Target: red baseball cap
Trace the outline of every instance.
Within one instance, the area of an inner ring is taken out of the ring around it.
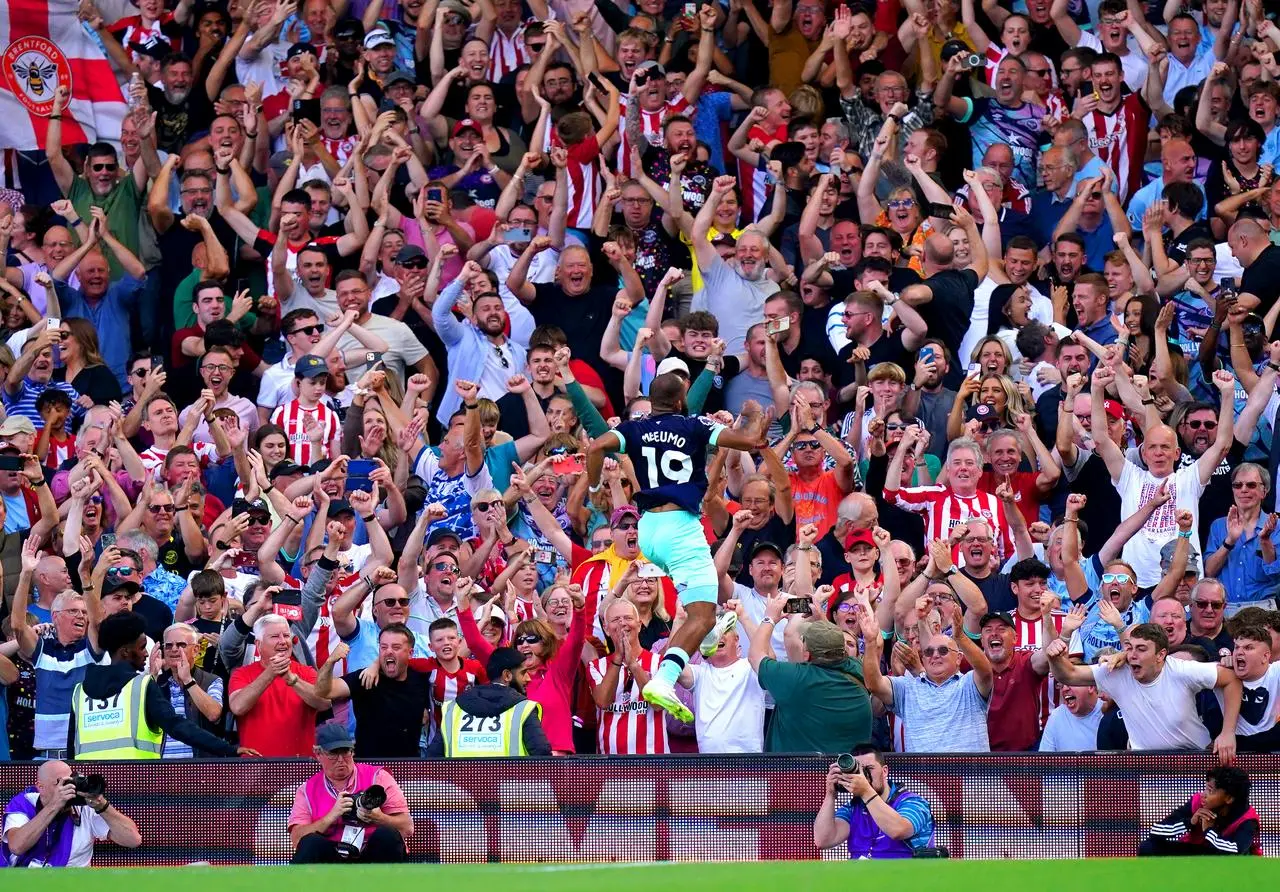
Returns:
[[[1124,408],[1121,402],[1114,400],[1106,399],[1104,402],[1104,410],[1112,419],[1121,419],[1124,415]]]
[[[864,529],[854,529],[847,535],[844,543],[846,552],[851,551],[854,546],[858,544],[864,544],[876,548],[874,539],[870,530]]]

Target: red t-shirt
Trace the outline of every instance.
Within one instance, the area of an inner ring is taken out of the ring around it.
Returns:
[[[1037,472],[1020,471],[1010,476],[1010,483],[1013,489],[1015,504],[1029,526],[1039,520],[1040,495],[1036,486]],[[1003,480],[1003,476],[989,470],[984,472],[979,482],[979,489],[992,494]]]
[[[1041,689],[1046,679],[1031,667],[1031,653],[1019,651],[1004,671],[995,673],[988,711],[988,731],[991,750],[1010,752],[1035,750],[1040,733]]]
[[[292,690],[283,677],[276,677],[271,683],[250,711],[239,718],[241,745],[254,750],[267,757],[308,757],[312,755],[315,739],[316,710],[309,706]],[[238,668],[231,673],[228,696],[251,685],[265,670],[260,660]],[[317,676],[316,670],[291,659],[289,669],[304,681],[314,684]]]
[[[171,344],[171,367],[177,368],[193,364],[195,358],[185,355],[182,351],[181,347],[184,340],[191,337],[197,337],[203,339],[205,333],[202,327],[196,325],[176,331],[173,336]],[[243,345],[243,350],[237,371],[252,374],[262,361],[259,355],[247,343]]]

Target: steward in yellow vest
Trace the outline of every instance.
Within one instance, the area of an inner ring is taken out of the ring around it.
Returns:
[[[144,621],[131,611],[108,616],[99,627],[99,645],[111,658],[111,665],[93,666],[73,692],[68,751],[76,760],[113,759],[159,759],[162,750],[164,735],[168,734],[200,751],[219,756],[237,756],[237,748],[202,729],[193,721],[175,713],[168,699],[144,670],[147,664],[147,641]]]
[[[485,668],[492,683],[469,687],[453,701],[443,704],[440,729],[427,745],[427,756],[466,757],[511,757],[532,755],[551,756],[551,748],[541,725],[541,704],[527,699],[525,693],[530,671],[524,666],[524,656],[512,647],[502,647],[493,651]]]

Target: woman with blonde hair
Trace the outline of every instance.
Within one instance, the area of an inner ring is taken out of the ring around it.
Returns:
[[[119,401],[123,395],[120,382],[107,366],[100,353],[97,332],[90,321],[80,318],[68,318],[61,321],[60,328],[61,340],[58,346],[64,380],[81,395],[76,402],[86,409],[94,405],[106,405],[113,401]]]
[[[992,420],[984,425],[991,429],[1005,428],[1017,430],[1013,419],[1015,415],[1028,413],[1027,403],[1011,378],[1005,375],[981,373],[977,375],[969,375],[962,381],[956,399],[948,416],[947,429],[948,440],[954,440],[964,436],[965,414],[971,408],[984,403],[993,410]]]

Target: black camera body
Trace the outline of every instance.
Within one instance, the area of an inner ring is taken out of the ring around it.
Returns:
[[[88,799],[96,798],[105,794],[106,788],[105,778],[101,774],[93,773],[85,775],[75,773],[63,779],[62,784],[71,784],[76,791],[77,795],[70,803],[75,806],[88,805]]]
[[[380,807],[387,801],[387,793],[383,786],[374,784],[359,792],[351,794],[354,801],[352,808],[344,815],[344,820],[349,823],[356,824],[362,823],[358,817],[358,809],[369,811]]]
[[[860,765],[852,754],[840,754],[837,758],[837,766],[840,771],[845,774],[852,774],[860,771],[869,783],[872,781],[871,772],[871,767]]]

